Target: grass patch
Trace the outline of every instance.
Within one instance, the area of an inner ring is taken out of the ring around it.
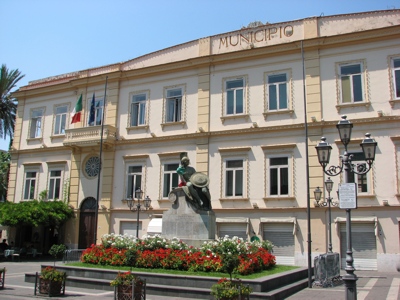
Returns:
[[[229,277],[229,274],[225,273],[215,272],[194,272],[164,269],[133,268],[125,266],[114,266],[96,265],[85,263],[78,262],[74,263],[69,263],[65,265],[69,266],[73,266],[87,268],[94,268],[112,270],[116,270],[127,271],[132,270],[132,272],[142,272],[162,274],[183,275],[203,276],[214,277]],[[235,274],[232,276],[236,278],[247,279],[256,279],[261,277],[268,276],[279,273],[292,270],[299,267],[294,266],[276,265],[275,266],[267,270],[249,275],[243,275]]]

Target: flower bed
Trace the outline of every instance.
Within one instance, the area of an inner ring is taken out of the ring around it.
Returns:
[[[199,271],[208,272],[220,272],[224,270],[223,259],[231,255],[239,257],[239,263],[233,272],[243,275],[251,274],[265,270],[275,265],[275,257],[269,252],[273,245],[267,241],[262,241],[244,242],[243,239],[236,237],[230,238],[227,236],[216,241],[204,243],[200,248],[194,248],[177,239],[168,240],[164,239],[159,236],[149,237],[145,236],[142,240],[130,236],[109,234],[102,237],[102,243],[99,245],[93,245],[84,251],[81,257],[82,262],[94,264],[120,266],[127,266],[145,268],[159,268],[179,270]]]

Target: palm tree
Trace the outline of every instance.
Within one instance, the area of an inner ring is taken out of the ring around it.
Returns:
[[[21,73],[18,69],[14,70],[8,70],[5,64],[2,64],[0,72],[0,93],[1,97],[0,108],[0,138],[6,139],[7,134],[11,140],[13,136],[17,104],[17,100],[11,96],[11,90],[16,87],[17,82],[22,79],[26,75],[21,75]]]

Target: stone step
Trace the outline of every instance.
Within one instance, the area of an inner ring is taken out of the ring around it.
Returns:
[[[196,299],[213,299],[210,293],[211,286],[217,282],[219,278],[213,277],[191,276],[164,274],[140,272],[133,272],[143,278],[147,280],[147,294],[152,295],[162,295]],[[242,280],[244,284],[248,284],[254,289],[250,299],[283,299],[307,287],[308,285],[308,272],[306,268],[299,268],[294,270],[251,280]],[[110,281],[114,279],[118,271],[93,268],[86,268],[67,266],[57,266],[57,269],[67,272],[66,286],[100,290],[112,291],[115,287],[110,286]],[[35,273],[29,273],[25,275],[25,282],[35,282]],[[47,266],[42,265],[42,268]]]

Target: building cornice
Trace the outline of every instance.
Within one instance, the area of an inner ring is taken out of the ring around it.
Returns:
[[[216,137],[245,135],[262,134],[276,132],[281,132],[297,130],[304,130],[305,126],[304,123],[299,123],[297,124],[270,126],[253,128],[248,128],[228,130],[207,132],[197,132],[185,134],[180,134],[165,136],[141,138],[123,139],[120,138],[115,141],[115,147],[136,144],[146,144],[171,141]],[[9,152],[12,154],[23,154],[39,152],[49,152],[70,149],[72,147],[62,147],[58,146],[54,147],[48,146],[45,148],[40,148],[19,150],[13,149]],[[307,123],[308,129],[321,129],[331,127],[335,127],[339,120],[335,120],[331,121],[324,121]],[[355,119],[349,120],[354,124],[365,125],[372,124],[376,124],[377,118],[364,118],[360,119]],[[380,124],[396,122],[400,122],[400,116],[383,116],[378,118],[379,120]],[[166,153],[159,155],[163,156],[167,156],[171,153]],[[172,154],[180,153],[178,150]],[[84,143],[80,147],[85,148]],[[93,147],[91,143],[88,147]]]

